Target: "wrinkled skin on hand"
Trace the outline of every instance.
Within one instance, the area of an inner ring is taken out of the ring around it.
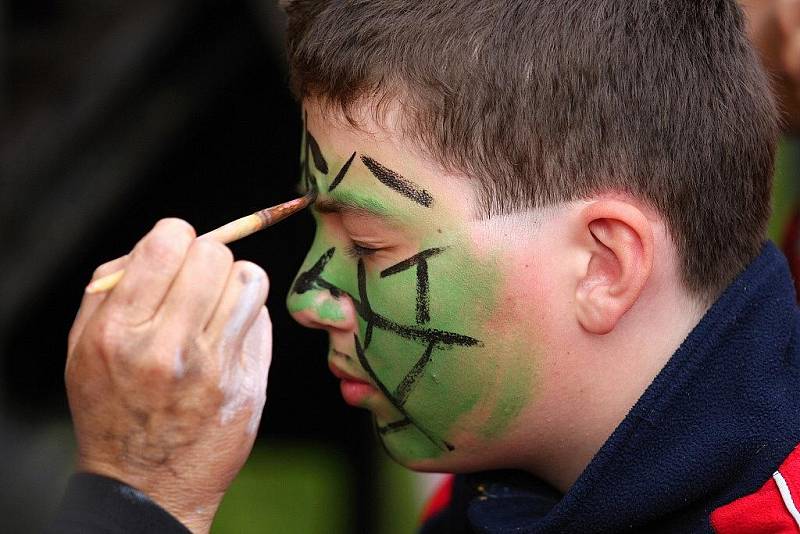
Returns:
[[[800,132],[800,0],[738,0],[747,17],[747,30],[751,41],[759,52],[762,62],[772,78],[773,90],[777,98],[786,130],[795,134]]]
[[[127,256],[104,265],[95,272],[94,280],[124,267],[126,271],[122,281],[108,293],[85,295],[69,337],[65,377],[78,445],[78,470],[114,477],[142,491],[195,532],[207,532],[224,493],[250,453],[264,404],[271,349],[271,324],[264,304],[269,286],[264,271],[249,262],[234,262],[228,247],[195,237],[194,230],[185,222],[173,219],[161,221]]]

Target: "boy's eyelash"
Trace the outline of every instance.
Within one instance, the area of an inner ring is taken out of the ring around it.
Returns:
[[[352,258],[358,259],[359,258],[371,255],[378,251],[379,249],[364,247],[353,242],[346,250],[346,254]]]

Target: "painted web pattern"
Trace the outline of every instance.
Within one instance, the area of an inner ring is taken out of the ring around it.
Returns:
[[[326,266],[333,257],[336,249],[332,247],[323,254],[311,268],[299,275],[292,289],[294,293],[301,294],[313,289],[327,289],[335,298],[345,294],[350,296],[359,315],[366,323],[363,341],[356,333],[354,339],[356,353],[359,363],[382,392],[404,418],[377,429],[382,434],[392,433],[413,425],[437,446],[452,450],[452,445],[435,437],[409,415],[405,408],[405,404],[431,360],[434,349],[445,349],[457,346],[480,346],[480,341],[466,335],[425,327],[424,323],[429,322],[427,284],[427,259],[443,249],[428,249],[381,272],[381,277],[389,276],[417,265],[417,325],[402,325],[387,318],[374,310],[370,304],[366,280],[366,273],[363,259],[358,262],[358,296],[349,294],[325,280],[323,274]],[[376,328],[419,343],[424,347],[422,354],[392,392],[376,375],[365,353],[371,343],[373,332]]]

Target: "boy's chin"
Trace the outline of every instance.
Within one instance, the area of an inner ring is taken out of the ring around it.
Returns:
[[[460,473],[480,470],[479,466],[472,465],[467,455],[450,445],[451,449],[444,443],[440,446],[418,429],[414,427],[409,427],[403,430],[385,434],[378,433],[379,440],[385,451],[394,461],[411,470],[422,472],[437,472]]]

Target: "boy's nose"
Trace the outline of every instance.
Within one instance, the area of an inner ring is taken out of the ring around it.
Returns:
[[[287,307],[294,319],[304,326],[311,328],[345,330],[355,330],[357,326],[357,313],[350,297],[345,294],[333,295],[326,289],[320,290],[310,290],[301,294],[293,293],[287,298]]]

